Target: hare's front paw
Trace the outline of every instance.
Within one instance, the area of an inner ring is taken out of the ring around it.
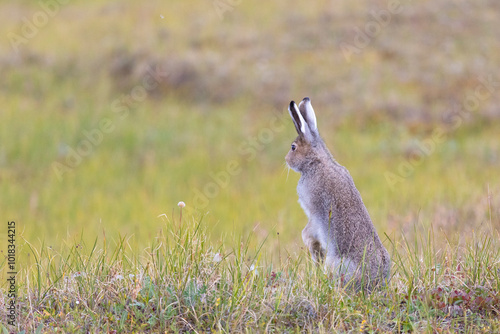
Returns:
[[[316,263],[323,263],[326,254],[326,250],[321,242],[318,237],[318,231],[309,223],[302,232],[302,236],[304,244],[306,245],[310,252],[313,259]]]
[[[325,256],[325,251],[322,247],[320,242],[316,240],[314,240],[314,241],[310,243],[309,248],[311,255],[313,259],[316,263],[323,263]]]

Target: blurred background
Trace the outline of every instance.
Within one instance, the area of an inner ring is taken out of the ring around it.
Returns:
[[[500,2],[491,0],[377,1],[276,1],[259,4],[245,0],[165,1],[34,1],[0,1],[0,24],[3,35],[0,46],[0,211],[3,221],[16,220],[19,239],[55,246],[65,242],[132,235],[138,248],[148,245],[163,226],[179,222],[178,201],[185,201],[184,220],[203,218],[214,242],[226,236],[254,235],[257,241],[268,237],[267,248],[272,249],[278,241],[289,251],[302,246],[300,231],[307,224],[295,191],[299,175],[287,169],[283,160],[296,133],[286,110],[289,101],[309,96],[316,111],[320,132],[336,159],[350,171],[381,237],[414,237],[414,232],[432,230],[458,240],[481,228],[500,229],[500,38]]]

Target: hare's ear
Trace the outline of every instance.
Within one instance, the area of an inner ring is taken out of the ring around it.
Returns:
[[[296,130],[299,135],[299,136],[303,137],[307,140],[310,141],[313,139],[312,136],[310,129],[294,101],[291,101],[288,109],[291,117],[294,123]]]
[[[295,102],[291,100],[288,110],[290,115],[294,123],[297,133],[302,136],[305,134],[305,122],[299,111]]]
[[[305,97],[299,104],[299,110],[301,114],[305,120],[311,131],[312,132],[317,134],[318,130],[317,129],[317,123],[315,113],[310,100],[309,97]]]

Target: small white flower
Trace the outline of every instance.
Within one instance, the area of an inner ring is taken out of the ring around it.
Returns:
[[[181,200],[178,204],[178,207],[182,208],[185,207],[185,203],[182,201]]]
[[[130,274],[129,275],[129,279],[131,279],[132,280],[135,276],[136,275]]]
[[[76,303],[77,304],[81,303],[77,300]]]
[[[221,257],[220,253],[216,253],[213,258],[213,262],[216,262],[217,263],[222,261],[222,255]]]
[[[116,281],[117,280],[123,280],[124,277],[122,275],[118,274],[115,276]]]
[[[249,269],[251,271],[249,272],[254,272],[254,275],[258,276],[259,274],[259,273],[254,264],[252,264]]]
[[[162,15],[160,15],[161,19],[164,19],[164,16]]]

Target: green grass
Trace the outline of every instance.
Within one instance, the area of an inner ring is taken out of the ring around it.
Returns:
[[[251,246],[254,234],[239,239],[237,248],[227,247],[226,242],[212,243],[205,232],[207,227],[202,218],[184,215],[183,219],[164,220],[161,229],[143,251],[134,250],[135,240],[125,235],[112,242],[102,235],[89,245],[81,241],[69,242],[57,249],[48,246],[23,243],[21,247],[30,253],[30,263],[18,273],[18,313],[18,328],[30,332],[105,332],[111,331],[152,333],[165,332],[313,332],[326,333],[334,331],[389,332],[498,332],[500,327],[498,306],[500,302],[500,252],[499,235],[481,231],[474,234],[470,242],[460,246],[448,241],[438,250],[434,239],[443,236],[423,233],[413,242],[400,237],[386,242],[394,260],[390,284],[369,294],[344,290],[315,264],[303,250],[279,247],[279,264],[273,264],[266,249],[266,241]]]
[[[404,4],[404,9],[348,62],[339,44],[355,42],[355,31],[371,20],[370,11],[387,9],[386,1],[320,1],[313,4],[280,0],[258,6],[245,0],[219,18],[211,2],[122,1],[70,1],[16,53],[7,38],[0,40],[0,219],[16,222],[20,318],[26,332],[33,332],[44,319],[43,332],[55,332],[51,325],[104,331],[106,327],[131,331],[183,331],[195,326],[198,331],[227,330],[272,331],[273,327],[295,331],[359,330],[364,319],[368,331],[395,331],[413,328],[417,331],[452,330],[477,331],[484,325],[498,330],[497,311],[470,300],[498,297],[498,273],[488,267],[498,266],[498,231],[500,227],[500,145],[498,140],[500,93],[498,87],[454,128],[455,114],[489,75],[496,82],[500,76],[500,43],[497,36],[500,9],[497,2],[479,0],[473,3],[448,0]],[[310,96],[317,114],[319,130],[338,161],[349,169],[378,231],[394,254],[393,280],[386,290],[366,296],[343,293],[307,260],[300,234],[307,220],[297,202],[296,187],[299,175],[286,169],[283,159],[296,133],[285,109],[290,100]],[[41,9],[38,1],[0,2],[1,31],[21,33],[23,18],[31,19]],[[106,118],[113,126],[79,163],[59,177],[53,167],[64,162]],[[139,102],[127,99],[157,65],[168,75]],[[236,163],[238,168],[203,206],[195,196],[215,181],[211,175],[225,173],[229,163]],[[178,202],[184,200],[187,226],[181,231],[163,220],[174,222]],[[437,128],[446,134],[429,154],[422,155],[418,145],[432,138]],[[386,177],[412,162],[409,172],[392,185]],[[1,258],[0,293],[5,297],[7,272]],[[247,275],[252,259],[258,261],[260,276]],[[180,268],[191,271],[193,277],[179,283]],[[210,261],[217,251],[226,257],[217,267]],[[179,247],[189,235],[197,249]],[[204,218],[195,238],[192,223]],[[199,286],[206,286],[204,301],[197,295]],[[7,235],[0,231],[0,245],[6,245]],[[449,308],[455,303],[471,314]],[[130,273],[140,281],[126,279]],[[125,279],[111,281],[118,274]],[[84,270],[86,277],[74,275]]]
[[[491,218],[498,229],[500,148],[497,139],[499,94],[494,93],[456,130],[446,120],[455,103],[461,105],[469,94],[473,94],[482,77],[498,77],[497,61],[499,44],[496,40],[494,12],[472,4],[466,16],[456,4],[443,0],[431,6],[441,19],[458,21],[451,44],[438,21],[427,15],[429,8],[413,3],[348,63],[340,51],[339,43],[352,41],[352,30],[367,23],[366,12],[373,6],[382,11],[388,4],[381,2],[352,5],[346,0],[334,8],[327,2],[313,6],[300,4],[291,12],[287,1],[278,1],[261,10],[244,1],[219,19],[210,1],[195,7],[181,1],[167,6],[158,0],[139,5],[131,1],[78,1],[62,6],[55,17],[15,54],[8,39],[0,41],[2,79],[0,137],[0,179],[0,210],[8,219],[18,221],[21,235],[33,243],[39,239],[56,247],[61,239],[77,237],[85,225],[84,241],[89,242],[104,229],[116,238],[119,233],[135,236],[144,247],[157,229],[153,217],[170,212],[180,199],[187,203],[186,210],[206,212],[213,240],[226,230],[242,233],[257,229],[262,234],[281,232],[282,242],[301,245],[299,232],[306,219],[296,201],[295,187],[298,176],[284,168],[284,157],[296,133],[285,112],[288,101],[310,95],[317,112],[320,131],[339,162],[349,168],[379,231],[390,235],[418,219],[425,224],[435,220],[436,226],[450,232],[461,228],[466,236],[483,221]],[[445,129],[448,138],[401,182],[392,188],[384,176],[415,155],[415,141],[427,139],[435,128]],[[96,130],[103,119],[109,119],[114,127],[79,165],[58,178],[53,163],[61,163],[86,139],[85,131]],[[160,65],[168,75],[143,101],[129,104],[125,112],[117,112],[114,103],[141,86],[148,66]],[[196,204],[196,193],[213,181],[210,174],[223,172],[230,161],[237,161],[242,170],[203,208]],[[23,17],[31,18],[40,8],[37,2],[26,1],[16,4],[2,4],[0,21],[7,32],[20,32]],[[274,116],[284,116],[284,125],[267,143],[258,142],[257,159],[244,151],[271,124]],[[442,52],[420,41],[426,37],[431,45],[448,45]],[[488,56],[487,62],[479,61],[478,43]],[[409,31],[417,41],[406,38]],[[301,26],[293,32],[289,26]]]

